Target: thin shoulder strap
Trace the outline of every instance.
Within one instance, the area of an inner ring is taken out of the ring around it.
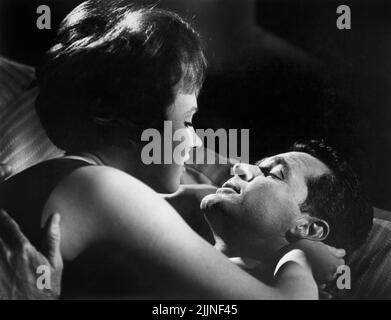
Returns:
[[[70,159],[83,161],[88,163],[92,165],[96,165],[103,166],[105,165],[102,159],[96,155],[88,153],[84,153],[86,154],[78,155],[69,155],[67,154],[63,157],[61,158],[66,159]]]

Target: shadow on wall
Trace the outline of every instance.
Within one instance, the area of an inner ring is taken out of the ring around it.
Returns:
[[[69,11],[83,1],[79,0],[48,0],[43,2],[36,0],[0,0],[0,54],[26,64],[35,66],[40,63],[44,54],[50,47],[55,36],[58,27],[61,21]],[[39,30],[36,26],[36,20],[39,15],[36,13],[37,7],[43,4],[48,5],[51,9],[51,20],[52,28],[49,30]]]
[[[257,15],[258,23],[264,28],[282,37],[291,43],[302,48],[324,62],[327,67],[327,74],[337,84],[338,90],[343,96],[345,103],[337,107],[345,110],[348,117],[352,114],[355,119],[352,130],[352,144],[358,144],[359,151],[356,156],[355,162],[359,164],[361,173],[368,185],[372,199],[378,206],[391,209],[391,200],[389,196],[391,191],[391,80],[391,2],[387,0],[348,0],[344,1],[326,0],[313,1],[307,0],[259,0],[257,4]],[[349,5],[351,10],[352,24],[352,30],[337,30],[336,25],[336,9],[340,4]],[[349,130],[344,132],[345,127],[342,123],[339,135],[349,134]]]

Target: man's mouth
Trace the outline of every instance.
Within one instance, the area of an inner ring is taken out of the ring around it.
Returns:
[[[225,182],[222,187],[218,189],[216,193],[231,193],[240,194],[240,188],[229,182]]]

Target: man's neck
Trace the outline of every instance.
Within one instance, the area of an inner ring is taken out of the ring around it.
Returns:
[[[216,241],[215,248],[223,253],[234,263],[253,276],[261,281],[265,283],[269,283],[273,280],[274,276],[274,272],[279,260],[281,259],[283,255],[281,251],[271,255],[259,254],[261,255],[241,254],[236,254],[227,248],[222,241]]]
[[[260,266],[259,270],[264,273],[267,273],[266,277],[272,277],[275,268],[280,259],[285,255],[286,251],[285,249],[288,243],[285,239],[266,240],[261,244],[256,244],[251,248],[235,248],[227,246],[223,239],[214,234],[215,242],[215,248],[219,251],[223,253],[228,257],[232,258],[235,257],[239,257],[244,259],[244,261],[247,259],[254,260],[260,262]],[[274,248],[270,247],[270,242],[274,242]],[[267,247],[267,250],[263,250],[264,247]]]

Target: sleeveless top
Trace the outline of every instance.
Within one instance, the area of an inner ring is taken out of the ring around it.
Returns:
[[[95,246],[72,261],[64,261],[64,265],[61,298],[122,297],[141,299],[139,298],[165,297],[168,291],[175,298],[180,298],[180,293],[176,293],[174,277],[158,272],[155,264],[151,264],[147,258],[140,255],[130,263],[128,259],[123,263],[125,249],[109,244],[99,243]],[[105,165],[99,161],[92,161],[88,158],[68,156],[43,162],[25,170],[0,184],[0,208],[4,209],[19,225],[22,231],[30,242],[40,251],[42,249],[41,242],[44,238],[40,223],[41,215],[47,201],[58,184],[77,169],[93,165]]]
[[[160,296],[159,291],[165,292],[172,281],[166,277],[162,278],[158,273],[148,272],[149,277],[142,276],[147,268],[153,268],[153,265],[143,262],[142,257],[129,264],[121,263],[124,250],[100,244],[95,248],[91,248],[90,252],[82,254],[72,261],[64,261],[61,298],[117,297],[140,298],[146,297],[151,298],[151,291]],[[88,158],[68,156],[43,162],[31,167],[12,177],[0,184],[0,208],[5,210],[19,225],[22,231],[30,242],[41,252],[42,247],[41,242],[45,240],[41,225],[41,215],[47,201],[51,194],[61,181],[78,169],[93,165],[105,165],[99,161],[92,161]],[[163,283],[156,288],[156,283]],[[106,254],[110,249],[110,257]]]
[[[94,165],[98,165],[98,163],[89,159],[82,157],[67,156],[62,158],[54,159],[42,162],[27,169],[1,183],[0,184],[0,208],[6,211],[20,226],[22,230],[35,247],[40,248],[40,240],[35,233],[29,230],[41,230],[40,223],[40,218],[45,205],[51,194],[61,181],[77,169],[88,166]]]

